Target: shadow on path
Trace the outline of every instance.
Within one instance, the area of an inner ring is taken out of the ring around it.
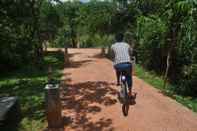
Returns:
[[[82,66],[91,62],[93,61],[91,60],[84,60],[80,61],[73,61],[69,62],[71,63],[68,68],[78,68]]]
[[[71,85],[68,85],[62,89],[61,99],[62,99],[63,110],[70,112],[64,115],[69,115],[73,114],[74,118],[64,118],[65,125],[67,125],[73,129],[76,130],[94,131],[92,130],[100,131],[104,129],[111,130],[114,128],[110,126],[112,124],[112,120],[107,118],[101,118],[98,120],[94,122],[86,115],[90,114],[94,115],[95,114],[101,112],[102,108],[101,106],[110,106],[118,102],[115,98],[111,97],[117,94],[116,90],[112,88],[112,84],[104,81],[100,81],[96,82],[92,81],[88,81],[88,82],[79,83]]]

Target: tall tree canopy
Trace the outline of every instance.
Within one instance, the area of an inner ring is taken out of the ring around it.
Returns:
[[[42,61],[42,43],[48,40],[49,46],[62,47],[66,45],[69,47],[104,47],[109,46],[114,42],[113,38],[114,34],[121,32],[126,34],[127,38],[126,38],[129,43],[135,43],[135,49],[138,53],[138,62],[146,68],[154,71],[165,76],[165,79],[177,85],[175,90],[187,94],[197,94],[196,85],[197,73],[197,0],[111,0],[106,0],[102,1],[96,0],[90,0],[90,2],[84,3],[78,0],[62,2],[61,0],[0,0],[0,28],[1,26],[0,35],[0,49],[1,47],[0,58],[1,62],[0,69],[14,69],[24,63],[34,63],[39,66]]]

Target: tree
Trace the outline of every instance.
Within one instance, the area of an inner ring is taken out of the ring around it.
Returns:
[[[0,11],[2,15],[1,16],[0,24],[2,28],[2,32],[0,32],[1,40],[1,48],[4,52],[0,53],[0,58],[3,64],[1,64],[2,69],[7,69],[19,67],[22,64],[31,62],[33,56],[38,56],[34,59],[41,59],[40,55],[36,54],[38,53],[40,54],[39,41],[39,27],[38,23],[39,13],[39,9],[41,2],[42,1],[32,0],[19,0],[15,1],[7,0],[2,0],[0,3],[1,9]]]
[[[169,23],[169,31],[168,35],[169,35],[167,39],[169,38],[169,41],[167,41],[168,45],[168,50],[166,62],[166,69],[164,77],[164,87],[166,87],[166,83],[168,76],[169,69],[171,65],[171,60],[173,56],[172,55],[173,51],[175,54],[175,49],[178,45],[177,46],[179,32],[181,28],[181,24],[183,23],[184,19],[184,17],[190,15],[189,13],[192,11],[192,6],[193,2],[189,1],[175,1],[170,3],[167,12],[170,12],[169,20],[168,25]],[[173,68],[172,70],[174,70]]]

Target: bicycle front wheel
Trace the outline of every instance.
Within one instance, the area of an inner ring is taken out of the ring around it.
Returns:
[[[123,104],[122,107],[122,111],[124,116],[127,116],[128,114],[129,109],[129,105],[127,104]]]

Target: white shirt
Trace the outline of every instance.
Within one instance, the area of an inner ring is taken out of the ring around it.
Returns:
[[[114,65],[122,63],[126,63],[127,62],[131,63],[130,51],[132,51],[132,48],[129,46],[130,45],[124,42],[117,42],[111,46],[111,50],[112,50],[115,56],[114,59]]]

